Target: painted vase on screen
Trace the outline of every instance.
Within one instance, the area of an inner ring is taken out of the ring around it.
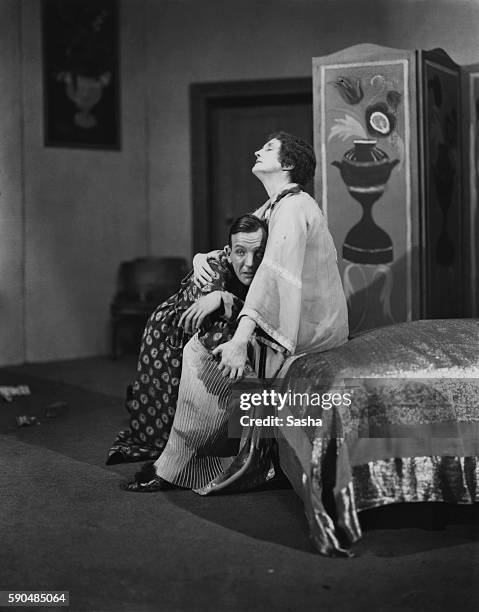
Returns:
[[[372,208],[374,204],[383,194],[388,180],[394,167],[399,163],[398,159],[390,160],[386,152],[376,147],[377,140],[354,140],[354,147],[346,152],[341,161],[333,161],[331,164],[339,168],[341,176],[350,194],[362,207],[362,219],[347,233],[343,246],[343,258],[354,263],[375,265],[393,262],[393,245],[389,234],[377,225],[372,216]]]

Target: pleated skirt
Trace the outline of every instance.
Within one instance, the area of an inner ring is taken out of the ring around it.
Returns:
[[[205,486],[231,465],[234,456],[218,456],[228,443],[228,422],[233,408],[229,403],[233,381],[222,376],[217,367],[217,362],[208,350],[202,345],[195,335],[184,347],[182,374],[175,417],[167,445],[159,458],[155,463],[157,474],[164,479],[178,486],[194,489]]]

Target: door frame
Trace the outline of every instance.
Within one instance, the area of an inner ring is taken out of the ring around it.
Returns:
[[[213,248],[220,248],[221,245],[211,245],[211,229],[209,221],[211,217],[211,188],[213,173],[210,137],[212,109],[235,106],[290,103],[295,104],[309,102],[313,104],[312,77],[297,78],[207,83],[194,83],[190,85],[190,111],[191,153],[193,244],[194,252],[206,252]]]

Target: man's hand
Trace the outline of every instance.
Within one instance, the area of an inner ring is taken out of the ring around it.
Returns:
[[[220,356],[221,360],[217,368],[222,372],[222,377],[228,377],[233,380],[239,380],[243,375],[247,359],[247,343],[233,339],[220,345],[211,352],[215,357]]]
[[[180,327],[184,327],[185,332],[192,333],[198,331],[205,317],[219,309],[222,302],[222,296],[220,291],[215,291],[213,292],[201,297],[184,312],[181,317],[178,324]]]
[[[204,285],[212,281],[212,277],[213,271],[207,260],[207,259],[210,254],[198,253],[193,257],[193,278],[195,285],[201,289]]]

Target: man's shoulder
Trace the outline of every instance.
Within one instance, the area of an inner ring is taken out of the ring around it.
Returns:
[[[220,251],[217,257],[215,256],[208,257],[207,260],[214,273],[221,275],[228,274],[231,272],[232,268],[229,263],[225,251]]]

